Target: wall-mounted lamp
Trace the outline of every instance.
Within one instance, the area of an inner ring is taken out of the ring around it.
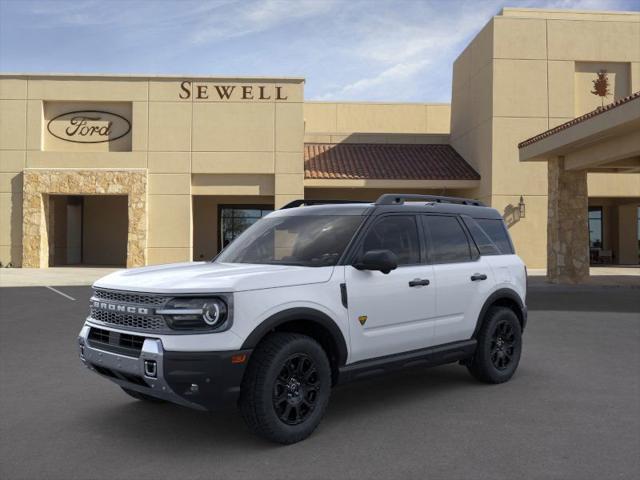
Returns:
[[[520,199],[518,205],[519,213],[519,217],[521,218],[525,218],[526,214],[526,206],[522,195],[521,194]]]

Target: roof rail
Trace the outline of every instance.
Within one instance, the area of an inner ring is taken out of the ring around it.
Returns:
[[[285,209],[294,208],[302,206],[324,205],[331,204],[353,204],[370,203],[372,202],[349,200],[314,200],[300,199],[296,199],[286,204],[280,208],[280,210]]]
[[[411,194],[384,194],[379,197],[375,203],[377,205],[401,205],[410,200],[440,203],[448,203],[475,206],[485,206],[482,202],[472,199],[453,197],[429,195]]]

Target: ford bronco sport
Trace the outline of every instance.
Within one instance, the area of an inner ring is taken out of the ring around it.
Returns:
[[[115,272],[94,283],[89,315],[79,335],[80,360],[91,370],[119,385],[130,396],[145,401],[167,401],[202,410],[210,410],[236,403],[251,430],[264,438],[285,444],[300,441],[312,433],[324,415],[333,385],[377,373],[414,365],[433,366],[460,361],[478,381],[496,384],[510,380],[518,365],[522,347],[522,333],[527,321],[525,266],[515,252],[500,213],[473,200],[419,195],[385,194],[374,203],[293,202],[253,224],[211,261],[153,266]]]

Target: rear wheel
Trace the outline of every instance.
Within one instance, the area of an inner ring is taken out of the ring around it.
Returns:
[[[122,387],[121,387],[124,392],[128,395],[136,399],[153,403],[163,403],[164,400],[155,397],[142,393]]]
[[[271,334],[260,343],[253,354],[243,381],[239,405],[243,418],[251,430],[258,435],[271,441],[284,444],[295,443],[309,436],[319,424],[328,404],[331,388],[331,372],[329,362],[323,349],[316,341],[305,335],[284,332]]]
[[[522,341],[521,328],[518,317],[511,309],[504,307],[492,307],[488,311],[477,337],[477,346],[475,354],[467,368],[474,377],[482,382],[496,384],[508,381],[514,374],[518,366],[522,349]]]

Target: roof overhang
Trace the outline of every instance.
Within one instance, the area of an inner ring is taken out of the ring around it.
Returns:
[[[475,188],[480,186],[480,180],[407,180],[385,179],[313,179],[305,178],[304,183],[304,187],[309,188],[343,188],[398,189],[458,189]]]
[[[627,100],[595,111],[566,123],[521,143],[519,147],[520,161],[544,161],[557,157],[564,157],[566,170],[584,170],[602,172],[640,172],[640,95],[635,94]]]

